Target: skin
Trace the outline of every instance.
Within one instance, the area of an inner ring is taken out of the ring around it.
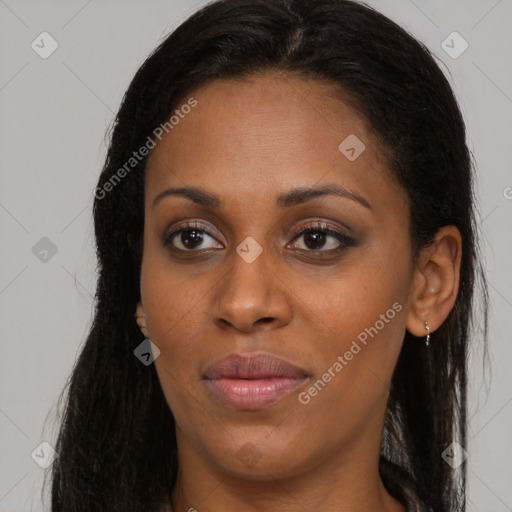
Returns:
[[[192,93],[198,104],[151,152],[147,167],[145,197],[145,224],[140,301],[136,313],[141,330],[162,352],[154,362],[165,396],[175,418],[180,471],[173,498],[174,510],[221,511],[405,511],[405,507],[387,492],[378,474],[378,464],[389,385],[406,329],[424,341],[426,319],[433,333],[448,316],[457,295],[461,248],[460,234],[453,225],[440,230],[433,244],[422,251],[417,261],[412,264],[407,194],[394,182],[379,144],[366,120],[345,102],[346,96],[331,84],[279,72],[268,72],[243,80],[215,80]],[[232,353],[270,353],[306,370],[311,377],[296,391],[276,403],[256,411],[241,411],[217,402],[208,391],[201,376],[208,365]],[[361,332],[375,324],[396,302],[402,306],[400,310],[307,405],[299,402],[298,394],[308,390],[351,346]],[[295,188],[329,184],[342,186],[368,201],[369,208],[350,198],[327,194],[285,208],[276,206],[276,196]],[[223,205],[214,209],[177,195],[165,197],[153,207],[154,198],[169,187],[198,187],[218,197]],[[328,234],[315,250],[310,237],[298,233],[319,220],[355,241],[347,246]],[[166,247],[164,238],[193,219],[201,223],[203,241],[185,248],[179,234]],[[365,150],[352,162],[337,147],[351,133],[365,143]],[[248,236],[256,240],[263,252],[250,264],[235,251]],[[325,255],[327,250],[342,247],[342,251]],[[249,452],[252,462],[241,456]]]

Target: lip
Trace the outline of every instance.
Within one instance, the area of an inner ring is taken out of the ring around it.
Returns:
[[[268,354],[259,354],[247,356],[233,354],[211,364],[205,372],[204,379],[208,388],[212,391],[214,396],[223,403],[242,410],[257,410],[281,400],[303,384],[309,376],[305,370],[283,360]]]

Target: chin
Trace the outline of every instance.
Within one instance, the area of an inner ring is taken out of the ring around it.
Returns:
[[[224,445],[220,443],[206,448],[213,462],[224,471],[235,477],[258,481],[267,481],[271,478],[281,479],[295,476],[300,473],[302,468],[308,465],[308,458],[303,448],[304,443],[298,443],[296,447],[287,445],[286,441],[277,437],[271,442],[263,436],[250,436],[230,437]]]

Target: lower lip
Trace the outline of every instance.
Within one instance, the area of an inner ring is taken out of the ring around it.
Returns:
[[[269,377],[270,378],[254,379],[222,378],[206,381],[209,387],[222,402],[238,409],[247,410],[257,410],[274,403],[290,394],[300,386],[307,378],[301,378]]]

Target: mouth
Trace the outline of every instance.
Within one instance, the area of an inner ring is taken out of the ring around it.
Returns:
[[[257,410],[275,403],[290,394],[304,383],[309,377],[306,371],[281,359],[265,354],[260,354],[248,356],[233,354],[216,362],[208,367],[204,375],[204,380],[213,397],[225,404],[240,410]]]

